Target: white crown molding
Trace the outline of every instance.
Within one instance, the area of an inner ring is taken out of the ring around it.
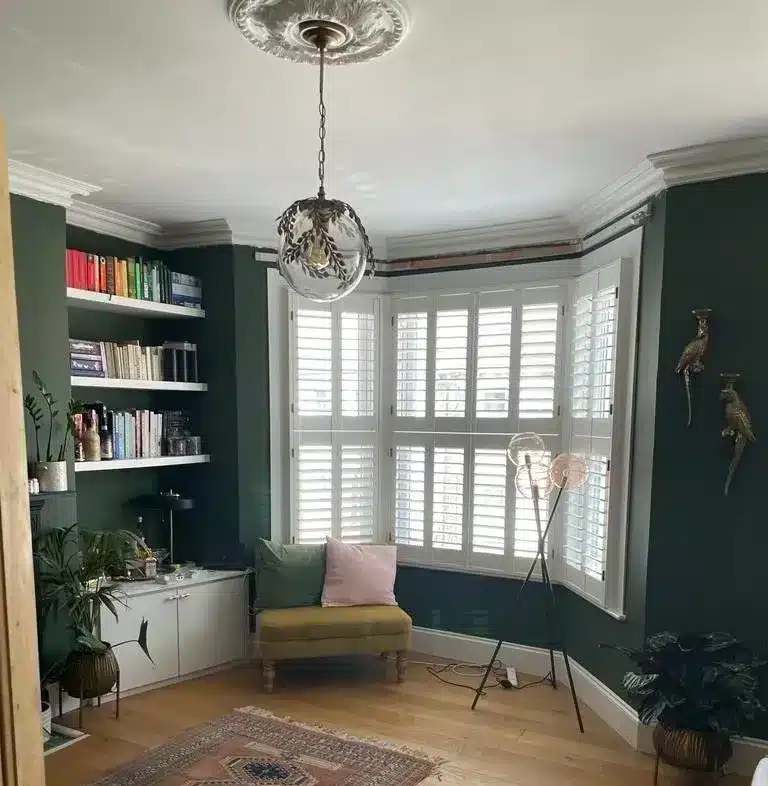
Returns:
[[[646,160],[599,191],[568,214],[568,219],[576,228],[579,236],[583,238],[650,198],[664,189],[665,185],[663,174]]]
[[[157,240],[158,247],[162,249],[173,249],[197,247],[216,245],[233,245],[233,234],[228,222],[224,219],[210,219],[197,222],[191,222],[167,226],[162,229],[162,233]]]
[[[738,139],[686,147],[656,153],[648,156],[649,163],[655,168],[663,173],[664,181],[667,187],[689,183],[718,179],[753,173],[768,171],[768,136]]]
[[[101,234],[105,234],[132,242],[155,247],[162,231],[160,224],[125,215],[117,212],[79,201],[75,201],[67,208],[66,219],[68,224],[96,232]]]
[[[387,251],[389,261],[413,257],[431,256],[448,253],[480,252],[512,247],[575,241],[577,237],[575,228],[564,217],[551,217],[542,219],[537,219],[486,226],[477,228],[422,234],[394,236],[387,239]]]
[[[36,200],[66,207],[71,206],[74,196],[87,196],[100,190],[98,186],[74,179],[31,165],[9,159],[8,164],[9,188],[10,192],[17,195],[28,197]]]

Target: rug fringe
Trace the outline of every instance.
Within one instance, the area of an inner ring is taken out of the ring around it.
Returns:
[[[410,756],[426,762],[434,768],[429,777],[437,776],[437,780],[442,780],[440,770],[441,766],[447,763],[447,759],[428,754],[416,748],[375,738],[371,738],[354,735],[340,729],[319,724],[312,724],[296,720],[288,716],[280,716],[267,709],[253,706],[247,706],[235,709],[235,711],[279,721],[285,722],[303,729],[311,731],[321,731],[335,736],[346,741],[368,744],[385,750]]]

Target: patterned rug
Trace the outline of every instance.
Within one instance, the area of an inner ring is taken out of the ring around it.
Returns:
[[[170,742],[153,749],[98,781],[91,786],[347,786],[415,786],[437,772],[440,762],[383,742],[358,739],[342,732],[320,728],[282,718],[255,707],[244,707],[226,716],[184,733]]]

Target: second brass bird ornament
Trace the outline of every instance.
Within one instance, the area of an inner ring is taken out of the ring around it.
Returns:
[[[688,407],[688,415],[687,426],[691,426],[692,418],[692,407],[691,376],[700,373],[704,368],[702,360],[708,348],[709,342],[709,317],[712,309],[696,309],[692,311],[697,321],[697,330],[696,337],[689,342],[684,349],[676,368],[676,372],[683,375]]]
[[[734,450],[727,475],[724,492],[727,496],[735,471],[739,464],[745,447],[748,443],[756,441],[750,416],[746,406],[733,386],[740,374],[720,374],[724,382],[724,386],[720,393],[720,397],[725,403],[725,411],[726,427],[722,431],[722,437],[733,439]]]

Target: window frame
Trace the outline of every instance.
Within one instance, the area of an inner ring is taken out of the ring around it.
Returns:
[[[358,297],[379,299],[378,362],[380,384],[377,391],[379,403],[379,464],[382,481],[379,485],[379,541],[391,541],[394,528],[394,502],[390,486],[394,479],[394,458],[391,453],[394,425],[388,402],[392,399],[386,377],[391,376],[394,387],[394,362],[392,341],[388,340],[393,301],[408,296],[414,300],[445,294],[460,294],[472,291],[488,293],[489,301],[501,290],[535,288],[557,285],[568,287],[582,273],[617,258],[612,240],[607,246],[585,251],[580,258],[476,271],[460,270],[365,281],[347,303]],[[619,505],[612,494],[612,513],[621,519],[617,536],[612,539],[607,559],[611,588],[602,603],[576,586],[568,587],[616,618],[623,619],[624,581],[626,567],[631,447],[640,261],[639,242],[620,242],[614,247],[622,252],[622,291],[631,294],[629,307],[622,310],[619,317],[621,338],[617,338],[617,357],[614,423],[614,445],[619,434],[624,445],[619,465],[612,459],[613,481],[620,476]],[[293,524],[280,517],[279,510],[292,509],[290,475],[283,470],[290,465],[290,455],[284,446],[289,441],[274,433],[279,424],[287,425],[290,398],[287,394],[292,375],[288,371],[286,303],[291,294],[275,269],[268,270],[270,318],[270,389],[273,403],[277,392],[283,391],[281,407],[273,407],[271,446],[282,448],[272,456],[273,484],[273,537],[289,540]],[[524,575],[529,564],[497,567],[481,564],[482,560],[473,560],[467,565],[453,564],[449,561],[425,560],[404,546],[398,546],[398,562],[443,570],[517,577]],[[569,322],[568,315],[561,319],[557,399],[564,414],[566,354],[570,344],[564,334]],[[496,422],[489,422],[482,442],[488,437],[500,438],[520,429],[509,429]],[[550,563],[554,582],[567,584],[561,575],[556,538],[555,557]],[[430,468],[425,466],[425,509],[431,505]],[[411,432],[407,438],[424,445],[428,434]],[[474,445],[467,445],[468,464],[473,468]],[[283,346],[283,356],[272,360],[272,349]],[[516,381],[510,376],[511,395],[517,396]],[[474,480],[471,470],[465,474],[465,487]],[[567,445],[564,425],[560,430],[562,445]],[[466,534],[467,543],[471,542],[471,521]],[[563,531],[562,525],[557,521],[556,536]],[[279,370],[279,381],[273,382],[272,375]],[[392,374],[382,373],[382,369],[392,369]],[[643,237],[640,229],[635,238]],[[426,463],[431,461],[427,450]]]

